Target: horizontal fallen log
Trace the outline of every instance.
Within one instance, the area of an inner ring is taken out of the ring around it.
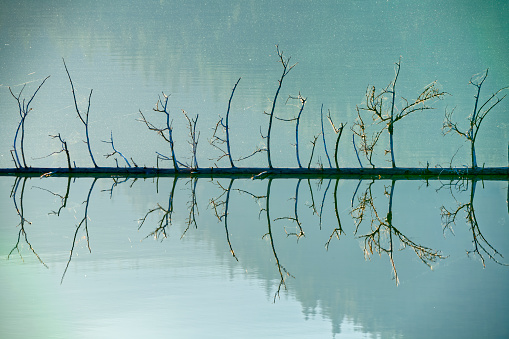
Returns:
[[[509,180],[509,167],[470,168],[466,167],[454,168],[344,168],[337,169],[333,168],[276,168],[240,167],[214,168],[216,167],[192,169],[180,168],[177,172],[172,168],[132,167],[128,168],[110,167],[88,168],[45,168],[29,167],[27,168],[0,168],[0,176],[45,177],[150,177],[166,176],[171,177],[177,176],[188,177],[217,177],[262,179],[267,178],[315,178],[374,179],[412,179],[416,180],[423,179],[458,179],[462,178],[469,179],[474,178],[492,180]]]

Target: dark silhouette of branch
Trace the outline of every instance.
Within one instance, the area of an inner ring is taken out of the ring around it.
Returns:
[[[340,239],[340,235],[344,233],[342,227],[339,212],[339,210],[337,196],[337,191],[339,182],[339,178],[337,178],[336,181],[334,189],[334,195],[333,193],[334,199],[334,203],[335,213],[338,224],[338,226],[334,229],[325,245],[325,247],[328,251],[328,248],[333,237],[336,236],[338,240]]]
[[[119,177],[112,177],[112,185],[110,189],[105,189],[100,191],[103,192],[109,192],[110,194],[110,198],[111,200],[112,196],[114,188],[120,184],[127,182],[130,178],[128,177],[123,178],[123,179]],[[137,179],[135,178],[130,186],[131,187]]]
[[[77,226],[74,235],[69,257],[64,271],[61,280],[61,284],[62,284],[67,271],[73,256],[74,248],[77,242],[77,235],[81,227],[84,226],[86,237],[88,250],[91,254],[91,249],[89,240],[88,229],[88,210],[91,194],[93,190],[94,186],[98,179],[95,177],[91,185],[86,199],[85,204],[84,216],[80,222]]]
[[[296,223],[297,227],[297,231],[288,233],[285,226],[285,233],[289,236],[294,236],[297,238],[297,242],[301,237],[305,236],[305,234],[303,230],[301,222],[299,221],[298,212],[298,199],[299,187],[302,180],[302,179],[299,178],[297,182],[295,191],[295,195],[292,199],[294,200],[294,216],[292,217],[279,217],[275,219],[274,220],[274,221],[281,220],[288,220]]]
[[[150,214],[157,211],[162,212],[162,216],[157,224],[156,229],[145,237],[145,239],[152,236],[156,239],[161,238],[161,241],[167,238],[167,227],[172,224],[172,217],[174,206],[173,204],[174,200],[175,190],[178,179],[176,176],[173,181],[171,192],[169,196],[168,203],[168,208],[166,209],[159,204],[154,208],[148,211],[143,218],[139,219],[139,224],[138,231],[142,227],[145,222]]]
[[[156,112],[164,113],[166,117],[166,127],[160,128],[157,127],[148,121],[140,110],[141,120],[138,120],[145,123],[148,129],[156,132],[166,141],[170,144],[171,157],[166,157],[159,153],[157,153],[161,158],[165,159],[172,160],[175,172],[178,172],[179,168],[179,164],[185,166],[179,162],[176,158],[174,149],[173,132],[172,121],[170,121],[170,113],[168,107],[168,102],[169,96],[162,93],[162,99],[161,95],[156,103],[156,106],[153,110]],[[164,135],[167,131],[168,136]]]
[[[15,133],[12,152],[14,153],[13,159],[17,168],[23,167],[27,168],[24,152],[25,121],[28,114],[32,109],[30,105],[38,92],[42,86],[45,82],[50,76],[47,76],[41,83],[32,95],[28,101],[25,98],[21,99],[21,95],[26,86],[26,84],[23,85],[23,87],[17,96],[13,93],[11,87],[8,87],[11,94],[13,98],[17,101],[18,105],[20,118],[21,118]],[[21,131],[20,146],[21,154],[23,162],[23,166],[20,161],[17,150],[17,138],[20,131]]]
[[[59,216],[62,209],[66,207],[68,198],[69,196],[71,180],[71,176],[68,176],[66,192],[65,195],[60,195],[62,194],[55,193],[47,189],[36,186],[34,187],[45,191],[46,191],[55,196],[59,197],[61,200],[61,205],[58,210],[59,211],[53,211],[48,214],[53,214]]]
[[[230,163],[230,165],[233,169],[235,166],[231,154],[230,140],[229,127],[229,115],[231,107],[232,98],[239,82],[240,82],[241,78],[239,78],[235,84],[232,90],[231,95],[228,102],[228,106],[226,114],[226,124],[223,123],[223,118],[220,117],[220,120],[217,122],[210,144],[221,151],[223,154],[215,161],[218,161],[224,157],[228,156]],[[219,127],[224,131],[226,139],[218,135]],[[226,142],[226,151],[220,146]]]
[[[334,125],[329,109],[327,117],[334,131],[337,136],[335,146],[334,159],[336,168],[339,169],[338,160],[338,154],[339,142],[342,135],[343,130],[346,125],[346,123],[341,123],[341,124],[337,129],[335,125]]]
[[[20,219],[20,221],[17,226],[21,227],[20,228],[18,235],[17,241],[15,245],[8,254],[7,260],[15,249],[23,262],[24,260],[19,247],[22,234],[25,241],[34,255],[35,255],[41,264],[48,268],[46,264],[37,253],[28,239],[28,236],[25,229],[26,224],[30,225],[32,223],[26,219],[24,215],[23,201],[24,195],[25,185],[28,178],[24,177],[22,181],[20,196],[19,201],[19,208],[16,200],[16,196],[19,185],[21,179],[20,177],[16,177],[11,194],[16,211]]]
[[[273,301],[275,302],[276,298],[279,297],[281,288],[282,287],[286,288],[286,279],[288,276],[294,278],[286,269],[280,262],[276,251],[271,227],[270,208],[270,191],[273,178],[268,179],[266,199],[266,206],[265,208],[267,220],[268,232],[262,236],[262,238],[269,237],[270,242],[272,250],[276,263],[280,277],[280,281],[278,285],[277,291],[275,292]]]
[[[300,160],[299,149],[299,128],[301,115],[302,113],[307,99],[302,97],[300,93],[300,91],[297,97],[288,96],[290,97],[287,99],[287,103],[289,99],[299,100],[301,104],[300,107],[299,112],[296,118],[290,119],[287,120],[278,118],[280,120],[291,121],[296,120],[296,124],[295,131],[296,141],[295,145],[296,149],[296,157],[299,168],[303,168],[302,167]]]
[[[314,140],[312,142],[311,140],[312,148],[309,162],[308,163],[308,169],[311,168],[312,159],[313,159],[314,152],[316,145],[317,140],[320,135],[319,133],[318,135],[314,136]]]
[[[188,122],[189,135],[190,139],[191,140],[187,142],[191,145],[192,151],[191,162],[187,167],[194,169],[198,169],[197,154],[197,148],[199,139],[200,131],[196,132],[196,127],[199,116],[198,113],[195,118],[190,118],[184,110],[182,110],[182,112]]]
[[[79,118],[84,125],[85,126],[86,142],[90,156],[95,168],[99,167],[98,166],[95,161],[91,149],[89,135],[89,115],[91,98],[93,89],[91,89],[88,100],[88,104],[86,112],[84,113],[79,110],[76,97],[74,86],[69,72],[64,59],[62,58],[67,75],[70,82],[71,87],[76,111]]]
[[[189,184],[191,189],[191,195],[190,199],[187,204],[189,212],[186,222],[187,226],[181,236],[181,240],[183,238],[191,226],[194,225],[195,230],[198,228],[196,218],[199,213],[197,201],[196,196],[196,187],[198,180],[197,176],[189,180],[186,184]]]
[[[216,216],[220,222],[224,222],[226,237],[227,242],[231,253],[234,258],[238,261],[238,259],[233,249],[229,235],[228,226],[229,204],[230,200],[230,196],[232,189],[233,183],[235,179],[231,178],[229,183],[228,188],[224,188],[219,182],[216,182],[217,186],[218,186],[222,189],[222,193],[218,197],[211,199],[210,202],[214,210]],[[252,194],[246,191],[241,191],[244,193]],[[225,196],[224,200],[221,198]]]
[[[319,224],[320,230],[322,227],[322,218],[325,201],[327,193],[330,187],[331,182],[331,178],[330,180],[329,178],[328,183],[323,195],[321,204],[320,208],[319,219]]]
[[[320,112],[321,124],[321,132],[323,141],[324,149],[329,165],[330,168],[332,168],[332,164],[328,153],[326,144],[324,127],[323,122],[323,103],[322,103]]]
[[[110,144],[114,152],[104,155],[107,159],[108,158],[115,155],[116,154],[120,155],[124,160],[129,168],[131,166],[129,162],[124,155],[115,148],[112,133],[112,131],[110,131],[110,141],[102,141],[105,143]],[[115,159],[118,168],[118,162],[116,158]]]
[[[33,159],[41,159],[45,158],[64,152],[66,155],[67,163],[69,171],[72,171],[71,163],[70,158],[70,154],[67,145],[67,141],[63,140],[60,134],[56,135],[48,135],[53,139],[58,138],[61,144],[61,148],[59,151],[55,151],[45,156]]]
[[[278,86],[272,103],[271,112],[267,114],[269,115],[269,123],[266,137],[267,141],[267,159],[269,168],[273,168],[271,157],[270,141],[271,135],[272,125],[276,103],[283,81],[285,77],[297,64],[289,65],[291,57],[285,59],[283,56],[283,52],[279,50],[278,44],[276,48],[279,59],[283,67],[283,71],[281,76],[278,82]]]

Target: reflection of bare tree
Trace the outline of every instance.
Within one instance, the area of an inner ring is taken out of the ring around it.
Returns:
[[[143,226],[147,219],[152,213],[157,212],[162,213],[162,214],[157,223],[155,230],[148,234],[145,238],[152,237],[163,240],[168,237],[167,231],[169,226],[171,226],[174,209],[175,193],[178,177],[174,177],[171,191],[169,195],[167,208],[162,207],[158,202],[156,207],[149,210],[144,217],[139,220],[139,230]],[[191,196],[187,204],[189,212],[186,222],[187,226],[180,237],[183,238],[192,225],[197,229],[197,215],[199,214],[196,193],[196,186],[199,179],[193,176],[188,182],[190,186]]]
[[[456,223],[456,219],[459,213],[464,209],[466,216],[466,222],[469,224],[472,235],[473,250],[466,251],[468,255],[473,254],[479,256],[485,268],[485,262],[484,255],[487,255],[491,260],[500,265],[507,266],[507,264],[502,263],[496,258],[498,257],[503,258],[502,254],[500,253],[489,243],[480,230],[473,203],[475,194],[476,184],[475,178],[471,183],[470,188],[470,197],[468,203],[459,203],[452,193],[452,187],[456,188],[459,191],[468,191],[469,181],[459,181],[448,185],[451,189],[451,193],[458,204],[457,208],[454,210],[449,210],[443,206],[441,208],[442,220],[444,224],[444,231],[448,228],[451,232],[453,231],[452,226]]]
[[[288,232],[285,226],[285,231],[288,237],[289,236],[296,236],[296,237],[298,241],[301,237],[305,236],[302,226],[301,222],[299,221],[298,212],[298,199],[299,187],[302,179],[298,179],[297,185],[296,186],[295,195],[293,199],[295,201],[294,204],[294,216],[292,217],[280,217],[275,219],[274,221],[281,220],[289,220],[296,223],[297,227],[295,232]]]
[[[334,189],[334,195],[333,193],[334,199],[334,203],[335,213],[338,225],[333,231],[325,245],[326,249],[328,249],[330,242],[335,235],[339,241],[340,235],[344,232],[342,228],[339,212],[338,206],[337,195],[337,191],[339,182],[339,178],[337,178],[336,181]]]
[[[139,223],[138,231],[142,227],[146,220],[148,216],[154,212],[159,211],[163,213],[163,214],[159,221],[155,230],[145,237],[146,238],[153,236],[155,239],[162,238],[161,240],[167,237],[167,228],[172,222],[172,215],[174,207],[173,203],[174,199],[175,188],[179,177],[175,177],[173,181],[171,192],[169,196],[168,205],[167,209],[164,208],[159,204],[154,208],[150,210],[146,213],[144,217],[139,220],[140,224]]]
[[[74,234],[73,241],[66,267],[64,271],[61,279],[61,283],[62,283],[73,256],[74,248],[76,244],[77,240],[77,236],[79,231],[82,226],[84,226],[86,237],[87,245],[89,252],[91,252],[90,241],[89,243],[88,226],[88,210],[91,194],[93,190],[94,186],[98,179],[99,178],[94,178],[94,179],[91,185],[88,193],[87,198],[84,203],[85,203],[85,207],[84,216],[80,222],[77,226]]]
[[[263,238],[268,237],[270,241],[271,246],[278,270],[280,276],[280,280],[277,291],[275,292],[274,299],[274,303],[280,292],[282,286],[286,289],[286,283],[285,281],[288,276],[293,277],[280,262],[275,248],[274,240],[271,227],[270,208],[270,191],[273,178],[269,178],[268,181],[267,188],[266,201],[266,205],[264,209],[266,212],[268,232],[261,237]]]
[[[221,188],[223,192],[217,197],[210,200],[213,209],[215,214],[219,221],[224,221],[227,242],[230,248],[230,252],[234,258],[238,261],[238,259],[234,251],[230,240],[228,228],[229,203],[230,199],[230,194],[232,189],[233,183],[235,179],[231,178],[229,183],[228,188],[224,188],[218,181],[217,185]],[[225,197],[224,201],[221,197]]]
[[[69,194],[70,190],[71,178],[71,176],[68,176],[67,187],[65,195],[60,195],[62,194],[55,193],[47,189],[39,187],[35,187],[50,193],[55,196],[59,197],[61,200],[61,205],[58,211],[53,211],[49,214],[53,214],[59,216],[62,209],[66,207]]]
[[[23,257],[19,248],[21,237],[22,234],[24,238],[30,249],[41,263],[47,268],[49,268],[40,257],[35,250],[29,241],[27,234],[25,230],[25,224],[32,224],[24,217],[23,200],[25,185],[28,178],[24,177],[22,181],[20,196],[19,201],[19,207],[16,200],[16,196],[19,185],[21,179],[20,177],[16,177],[11,194],[16,211],[20,219],[20,221],[18,225],[20,228],[18,235],[17,241],[15,245],[9,253],[7,258],[9,259],[10,256],[14,250],[18,250],[17,251],[20,257],[23,261]]]
[[[372,193],[372,187],[374,179],[368,185],[365,191],[358,199],[358,205],[351,212],[356,224],[355,235],[359,232],[360,225],[369,212],[370,222],[370,231],[359,237],[364,239],[364,251],[365,257],[369,259],[373,253],[377,253],[378,255],[387,254],[390,260],[396,284],[399,284],[399,279],[394,259],[395,243],[396,238],[400,243],[401,249],[408,247],[412,248],[420,260],[429,267],[439,259],[444,259],[440,252],[414,242],[398,230],[393,224],[392,212],[394,188],[396,181],[392,180],[390,187],[385,187],[385,193],[389,198],[388,211],[385,217],[381,216],[376,207]]]
[[[187,218],[186,221],[187,226],[182,235],[181,236],[182,239],[193,224],[196,230],[198,228],[197,224],[196,217],[199,214],[197,201],[196,196],[196,186],[198,181],[198,177],[191,177],[187,184],[189,184],[191,188],[191,195],[190,199],[187,204],[188,210],[189,208],[189,213]]]

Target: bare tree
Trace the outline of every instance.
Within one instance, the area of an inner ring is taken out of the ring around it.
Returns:
[[[283,67],[283,71],[281,76],[278,82],[278,87],[274,96],[270,113],[264,112],[265,114],[269,115],[269,121],[267,133],[264,137],[267,141],[266,140],[267,150],[267,159],[269,168],[273,168],[271,157],[270,139],[276,103],[283,81],[285,77],[297,64],[290,65],[290,61],[291,57],[287,58],[284,58],[282,50],[281,52],[276,44],[277,55],[278,53],[279,61]]]
[[[124,160],[129,168],[131,165],[124,155],[119,151],[115,148],[112,133],[112,131],[110,131],[110,141],[102,141],[111,145],[113,152],[105,155],[106,158],[108,158],[115,155],[116,154],[120,155]],[[118,166],[118,162],[116,158],[114,158],[116,163],[117,168]]]
[[[394,151],[394,126],[396,122],[413,113],[435,109],[427,103],[431,101],[443,98],[447,93],[439,89],[436,80],[425,87],[415,100],[410,101],[401,96],[402,104],[401,108],[397,108],[396,97],[396,86],[400,71],[401,59],[395,63],[395,76],[393,81],[386,87],[379,91],[373,86],[368,88],[365,95],[366,101],[365,106],[359,109],[370,113],[374,124],[378,124],[383,123],[384,125],[381,130],[375,133],[371,143],[367,142],[367,138],[364,134],[365,130],[357,124],[355,133],[361,137],[361,139],[366,140],[365,152],[372,153],[375,145],[383,130],[387,130],[389,137],[390,149],[385,152],[390,153],[392,168],[396,167]],[[358,110],[358,118],[361,114]],[[371,155],[368,159],[371,160]]]
[[[223,123],[223,119],[221,116],[215,127],[214,131],[210,144],[221,151],[222,155],[215,160],[218,161],[227,156],[230,162],[230,166],[233,168],[235,167],[231,153],[230,139],[229,128],[229,117],[233,96],[239,82],[240,82],[241,78],[239,78],[235,84],[232,90],[231,95],[228,102],[228,107],[227,109],[225,123]],[[225,133],[225,137],[220,136],[219,133],[222,129]],[[222,148],[222,144],[226,144],[226,150]]]
[[[91,150],[89,135],[89,117],[91,98],[93,90],[91,89],[88,99],[88,103],[86,112],[80,112],[77,102],[74,86],[69,72],[64,59],[62,59],[64,64],[65,69],[70,83],[74,101],[75,107],[76,112],[80,120],[85,127],[86,142],[91,159],[95,168],[99,167],[96,163]]]
[[[444,135],[452,131],[453,131],[462,136],[468,141],[470,141],[471,159],[471,168],[477,168],[477,160],[475,148],[475,143],[481,124],[490,111],[506,97],[506,94],[501,97],[498,96],[502,91],[507,90],[509,86],[501,88],[490,96],[482,103],[480,101],[480,95],[481,89],[488,75],[488,68],[484,72],[474,75],[470,80],[469,84],[473,85],[476,89],[473,113],[469,117],[469,128],[466,130],[461,130],[452,119],[454,109],[450,111],[445,111],[445,119],[443,125],[443,131]]]
[[[42,86],[45,82],[50,76],[47,76],[41,83],[28,100],[24,99],[26,98],[21,99],[22,93],[26,86],[26,84],[23,85],[23,87],[17,96],[13,93],[11,87],[9,87],[9,90],[14,99],[16,100],[18,105],[20,118],[21,118],[15,133],[12,152],[14,153],[14,161],[17,168],[25,167],[26,169],[27,166],[24,153],[24,145],[25,125],[25,121],[28,114],[32,109],[30,105],[38,92]],[[21,130],[20,145],[21,154],[23,165],[20,162],[17,150],[17,141],[18,135]]]

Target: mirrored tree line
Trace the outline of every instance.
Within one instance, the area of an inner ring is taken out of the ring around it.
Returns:
[[[198,236],[203,223],[209,225],[215,217],[224,230],[224,238],[233,261],[242,261],[243,252],[231,238],[230,229],[232,216],[244,214],[246,208],[256,210],[260,225],[266,230],[259,233],[272,259],[270,263],[279,277],[279,282],[274,293],[274,301],[278,298],[282,289],[286,289],[287,278],[298,279],[286,268],[284,260],[278,254],[282,241],[306,242],[306,231],[318,228],[323,236],[322,247],[315,250],[328,250],[344,238],[353,237],[359,240],[366,259],[374,255],[387,258],[390,264],[395,282],[399,284],[401,274],[397,269],[398,257],[415,255],[423,264],[431,268],[436,263],[447,259],[447,254],[415,239],[411,227],[404,227],[413,220],[400,220],[394,212],[399,209],[393,198],[398,194],[397,180],[360,179],[353,193],[340,190],[341,178],[308,178],[278,179],[273,177],[243,178],[220,178],[175,176],[165,179],[165,187],[169,192],[137,220],[133,220],[133,224],[141,233],[141,241],[153,240],[162,241],[170,237],[182,238],[190,232],[197,232]],[[69,255],[61,279],[62,284],[72,262],[76,244],[84,239],[89,253],[93,250],[89,235],[89,228],[94,227],[90,218],[96,211],[90,208],[90,203],[97,194],[105,194],[112,198],[120,185],[130,188],[137,184],[140,178],[66,178],[66,188],[59,192],[31,184],[31,177],[16,177],[10,195],[19,221],[17,225],[18,236],[6,259],[13,260],[16,252],[23,261],[26,247],[42,265],[49,268],[42,255],[33,247],[30,237],[30,211],[25,208],[27,186],[41,190],[46,194],[55,198],[55,208],[47,213],[53,218],[59,218],[67,209],[73,184],[77,181],[90,180],[88,190],[81,189],[82,203],[75,216],[77,223],[69,230],[70,246]],[[448,190],[454,203],[443,204],[440,210],[443,232],[454,232],[453,227],[467,227],[472,239],[471,247],[466,244],[466,254],[479,259],[484,267],[488,261],[506,266],[503,256],[495,247],[490,239],[483,234],[483,229],[490,225],[481,225],[474,206],[477,180],[452,179],[440,182],[437,191]],[[289,208],[281,208],[279,204],[281,189],[273,190],[274,183],[295,183],[294,191],[287,192]],[[198,196],[202,182],[212,187],[213,197],[207,198],[206,207]],[[231,203],[240,197],[246,197],[253,201],[252,207],[243,205],[242,210],[235,210]],[[98,192],[94,190],[99,181],[112,183],[109,187]],[[243,186],[245,180],[253,181],[258,189],[253,192]],[[160,189],[160,177],[151,178],[157,193]],[[350,206],[341,205],[340,198],[349,196]],[[187,201],[185,208],[176,203]],[[280,235],[282,229],[286,235],[283,239]],[[464,216],[464,222],[459,222],[460,216]]]

